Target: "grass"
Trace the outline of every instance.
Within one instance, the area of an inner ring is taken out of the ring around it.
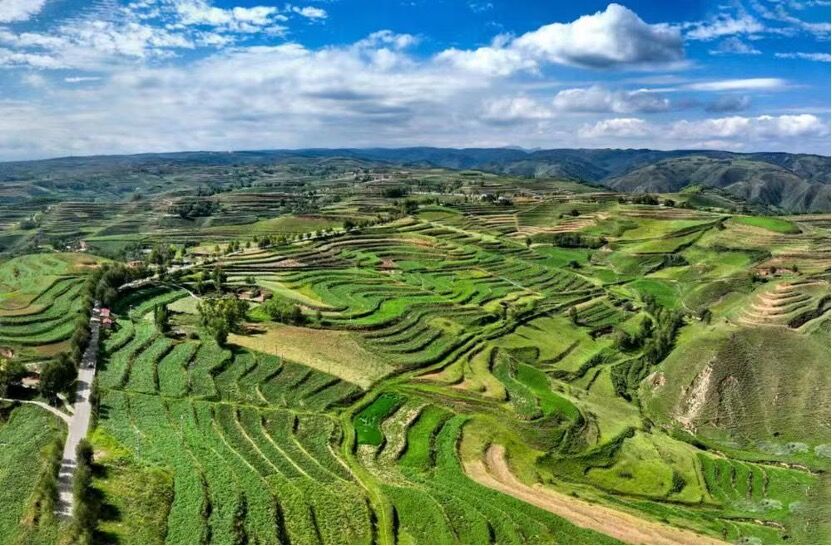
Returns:
[[[130,453],[101,430],[97,430],[93,441],[97,449],[96,463],[102,470],[92,484],[101,492],[104,511],[97,528],[99,540],[114,544],[133,543],[161,544],[165,541],[165,530],[170,509],[174,496],[173,475],[162,468],[138,466]]]
[[[228,338],[231,343],[254,350],[278,356],[291,361],[297,362],[364,387],[368,386],[392,371],[390,367],[361,346],[353,333],[276,324],[270,324],[265,327],[265,333],[245,336],[233,334]]]
[[[793,234],[800,233],[800,229],[791,221],[780,218],[768,216],[733,216],[732,221],[747,225],[764,229],[772,232],[784,234]]]
[[[357,433],[357,440],[359,444],[380,445],[385,437],[380,428],[380,424],[382,420],[393,412],[397,407],[403,403],[403,397],[394,393],[384,393],[375,400],[355,417],[355,425]]]

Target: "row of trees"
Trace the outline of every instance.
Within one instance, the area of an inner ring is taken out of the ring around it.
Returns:
[[[678,330],[684,323],[684,314],[680,311],[666,308],[657,303],[654,297],[648,295],[643,298],[645,310],[654,318],[647,317],[643,318],[639,328],[635,333],[629,333],[617,328],[613,336],[616,347],[621,350],[626,351],[642,349],[645,361],[649,365],[656,364],[665,358],[672,350]]]
[[[73,542],[80,544],[92,544],[96,528],[101,506],[99,495],[92,485],[93,477],[93,449],[91,445],[86,439],[82,439],[76,449],[77,464],[73,478],[73,489],[74,503],[72,527]]]
[[[567,248],[599,248],[607,244],[607,239],[603,237],[595,237],[574,232],[553,233],[552,240],[552,245]]]
[[[149,274],[145,268],[132,268],[119,264],[105,264],[89,273],[81,294],[81,309],[76,317],[74,331],[69,343],[69,351],[60,354],[45,365],[41,371],[41,379],[40,383],[41,393],[48,399],[54,402],[58,393],[69,393],[74,382],[85,350],[90,340],[91,334],[89,324],[93,303],[96,299],[104,306],[109,306],[117,300],[119,286]]]

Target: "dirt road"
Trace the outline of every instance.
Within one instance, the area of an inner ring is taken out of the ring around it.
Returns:
[[[576,525],[597,531],[606,535],[630,544],[724,544],[716,538],[641,518],[629,513],[599,504],[595,504],[556,491],[539,484],[532,486],[520,482],[512,473],[505,458],[505,448],[500,445],[492,445],[486,453],[485,461],[480,460],[464,463],[465,471],[472,479],[485,486],[502,492],[534,505],[566,519]]]
[[[30,404],[38,406],[52,413],[61,419],[68,424],[70,423],[71,417],[67,414],[54,407],[47,404],[43,402],[31,400],[14,399],[6,398],[0,398],[0,401],[15,402]]]

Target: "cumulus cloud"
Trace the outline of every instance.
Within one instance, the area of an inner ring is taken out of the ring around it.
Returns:
[[[829,63],[832,58],[829,53],[801,52],[789,52],[785,53],[779,52],[774,54],[776,58],[798,59]]]
[[[0,23],[7,23],[27,21],[32,17],[40,12],[45,4],[47,0],[0,0]]]
[[[644,90],[628,91],[614,91],[598,86],[593,86],[586,88],[565,89],[557,93],[553,100],[553,105],[557,110],[569,112],[624,113],[643,112],[641,113],[661,112],[669,110],[671,105],[669,100],[661,95]]]
[[[212,27],[234,32],[249,33],[259,32],[265,29],[270,29],[274,32],[280,32],[286,28],[276,21],[285,21],[286,17],[278,13],[278,8],[271,6],[235,7],[227,9],[216,7],[203,0],[175,0],[173,5],[179,17],[179,21],[176,26],[188,26],[192,25]]]
[[[816,116],[808,114],[774,116],[764,115],[754,117],[734,116],[696,120],[683,120],[662,124],[653,124],[638,118],[615,118],[584,125],[577,133],[580,138],[613,145],[622,142],[631,142],[635,138],[661,142],[663,147],[711,147],[727,149],[740,149],[757,146],[762,146],[785,139],[823,139],[829,136],[829,127]]]
[[[403,50],[415,45],[419,41],[417,37],[413,35],[404,33],[395,33],[390,30],[380,30],[372,33],[365,38],[355,43],[356,47],[367,48],[377,48],[381,47],[390,48],[396,50]]]
[[[579,129],[578,133],[579,137],[586,139],[597,139],[607,137],[625,138],[640,137],[646,136],[650,133],[651,127],[645,120],[637,118],[613,118],[599,121],[592,125],[586,124]]]
[[[0,66],[70,70],[40,78],[23,79],[34,70],[6,70],[10,81],[22,86],[44,81],[41,91],[31,87],[24,101],[0,101],[0,158],[194,149],[236,149],[326,146],[488,146],[573,147],[578,137],[587,146],[637,146],[675,148],[723,141],[725,147],[824,151],[828,146],[828,127],[822,119],[775,116],[742,118],[747,123],[689,119],[690,126],[642,119],[646,113],[676,110],[697,93],[721,95],[711,103],[696,97],[698,105],[723,116],[749,107],[743,91],[787,89],[786,80],[767,78],[692,81],[681,75],[654,77],[649,82],[660,89],[626,89],[628,85],[647,85],[648,78],[618,80],[621,88],[577,84],[553,93],[554,81],[530,82],[526,76],[554,63],[593,68],[638,68],[657,62],[664,66],[682,58],[681,31],[646,23],[624,7],[612,5],[604,11],[555,26],[564,35],[552,35],[551,24],[518,37],[498,35],[487,48],[448,51],[425,57],[412,50],[421,37],[382,29],[350,44],[312,48],[268,35],[286,15],[290,24],[301,17],[287,6],[257,11],[254,0],[242,11],[193,0],[136,0],[129,12],[118,12],[112,17],[83,14],[43,31],[15,31],[13,26],[0,27]],[[639,37],[660,37],[644,46],[626,42],[632,36]],[[260,29],[260,34],[228,30],[246,24]],[[206,11],[179,12],[180,5],[200,6]]]
[[[504,98],[500,98],[486,101],[482,114],[483,119],[500,123],[508,123],[522,121],[548,119],[552,117],[552,111],[541,103],[529,97],[521,96],[520,97]]]
[[[766,115],[754,117],[733,116],[695,121],[682,120],[672,125],[670,136],[690,139],[705,139],[709,138],[753,140],[818,136],[828,134],[828,127],[823,124],[818,117],[809,114],[772,116]]]
[[[301,7],[293,6],[289,6],[290,11],[297,14],[310,19],[326,19],[328,15],[324,9],[316,7],[310,6]]]
[[[473,50],[449,49],[439,54],[439,59],[467,70],[488,74],[505,75],[522,70],[535,70],[546,64],[558,64],[601,69],[663,65],[680,61],[683,57],[682,39],[679,30],[664,24],[648,24],[632,11],[618,4],[610,4],[605,10],[581,17],[570,23],[555,23],[544,26],[515,38],[500,36],[490,45]]]

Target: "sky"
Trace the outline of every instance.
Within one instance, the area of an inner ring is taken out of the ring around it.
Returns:
[[[0,160],[36,159],[56,156],[201,150],[240,150],[318,147],[456,147],[722,149],[742,152],[779,151],[830,154],[830,5],[824,0],[628,0],[614,3],[585,0],[299,0],[295,3],[245,0],[0,0]]]

